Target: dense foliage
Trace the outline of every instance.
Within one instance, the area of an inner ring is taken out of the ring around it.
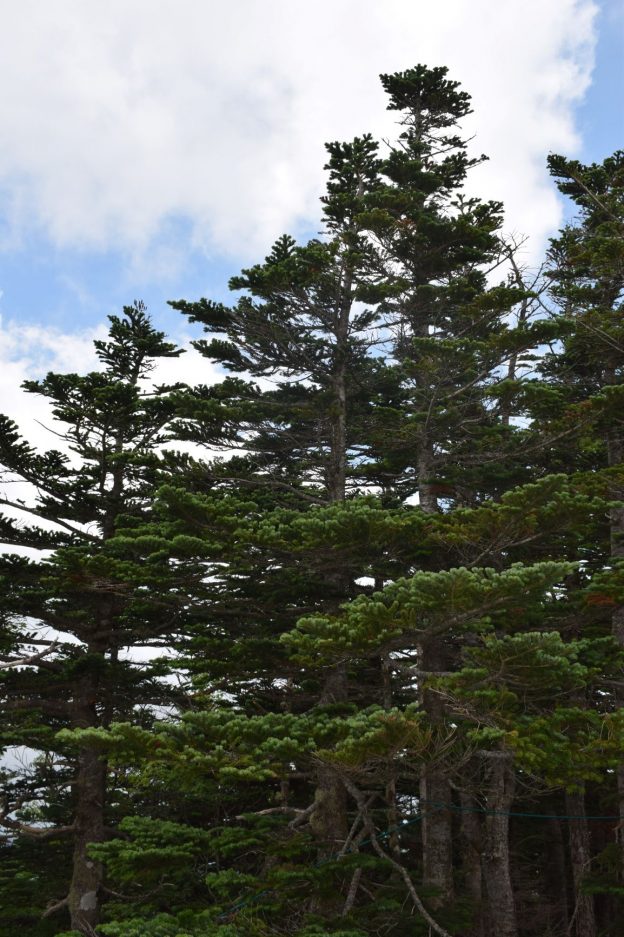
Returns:
[[[502,206],[463,193],[474,159],[460,133],[471,99],[440,69],[417,68],[381,78],[400,126],[396,142],[380,144],[369,135],[329,144],[323,234],[303,245],[282,236],[264,260],[230,281],[239,298],[231,307],[205,299],[170,304],[205,330],[194,346],[224,371],[218,384],[159,386],[152,376],[159,359],[179,355],[137,304],[111,320],[109,340],[96,343],[101,369],[83,376],[51,374],[25,388],[50,400],[60,447],[41,454],[2,416],[0,460],[5,471],[0,649],[4,759],[1,808],[0,935],[107,935],[111,937],[367,937],[371,935],[466,937],[622,937],[624,933],[624,679],[624,325],[624,154],[592,167],[551,155],[549,171],[577,212],[551,244],[541,271],[525,270],[519,248],[501,234]]]

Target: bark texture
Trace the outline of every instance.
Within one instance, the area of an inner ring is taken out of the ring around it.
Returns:
[[[482,753],[484,783],[486,791],[486,812],[483,823],[483,846],[481,859],[484,885],[487,897],[487,933],[499,937],[517,937],[518,931],[510,865],[509,816],[514,794],[514,782],[513,761],[510,753],[501,751],[488,751]]]
[[[425,767],[420,781],[420,795],[423,802],[422,838],[423,850],[423,884],[436,893],[430,900],[431,907],[435,910],[452,901],[454,896],[452,807],[452,793],[446,765],[433,762]],[[445,660],[441,638],[436,638],[422,646],[422,670],[433,674],[445,670]],[[442,725],[444,718],[444,706],[438,694],[426,689],[422,695],[423,705],[433,725]]]
[[[568,820],[569,832],[569,849],[574,893],[573,912],[569,933],[577,937],[596,937],[597,931],[593,896],[582,894],[583,882],[589,870],[591,854],[589,829],[585,814],[584,793],[566,793],[566,812],[572,818]]]
[[[477,809],[477,804],[471,793],[461,792],[460,797],[462,810],[461,823],[462,868],[466,892],[474,909],[474,917],[472,927],[468,933],[469,937],[485,937],[483,917],[483,888],[481,863],[482,843],[481,816]]]
[[[102,880],[102,865],[88,856],[88,847],[90,843],[103,841],[104,833],[104,805],[106,778],[106,766],[94,751],[86,749],[80,753],[75,789],[76,798],[74,844],[72,875],[68,896],[68,904],[72,929],[90,936],[99,920],[100,906],[100,891]]]

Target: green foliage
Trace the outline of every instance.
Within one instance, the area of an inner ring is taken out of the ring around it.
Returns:
[[[397,141],[383,147],[369,135],[329,144],[323,234],[302,244],[283,234],[263,259],[229,281],[238,298],[231,306],[208,299],[170,304],[205,331],[194,347],[230,374],[213,385],[153,387],[149,376],[157,360],[181,354],[136,304],[110,320],[109,337],[95,343],[101,369],[89,374],[52,374],[24,386],[47,400],[70,452],[37,452],[8,417],[0,416],[0,461],[8,479],[32,486],[29,504],[3,497],[4,507],[29,514],[26,522],[0,517],[0,536],[9,548],[39,550],[35,557],[0,557],[0,654],[11,666],[0,671],[4,713],[1,743],[37,750],[29,770],[4,771],[0,935],[93,935],[113,937],[417,937],[432,933],[419,901],[449,933],[494,932],[499,888],[510,860],[521,937],[570,932],[570,891],[601,896],[595,907],[605,930],[621,892],[621,847],[613,839],[624,744],[622,694],[624,578],[623,365],[622,153],[592,167],[551,155],[549,171],[580,213],[549,245],[546,279],[527,282],[513,246],[501,238],[502,205],[463,194],[468,172],[485,158],[471,156],[457,124],[470,113],[470,98],[442,69],[420,66],[380,78],[400,127]],[[100,905],[89,922],[62,903],[77,869],[93,878]],[[452,839],[453,901],[429,874],[436,829]],[[587,837],[578,873],[583,816],[565,812],[568,800],[608,818]],[[484,927],[473,866],[483,871]],[[503,282],[490,282],[503,257],[509,264]],[[42,627],[60,635],[51,648],[41,637]],[[192,456],[173,451],[176,444],[193,444]]]

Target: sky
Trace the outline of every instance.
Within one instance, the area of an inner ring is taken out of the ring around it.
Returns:
[[[190,338],[184,321],[166,305],[168,299],[226,298],[228,278],[266,255],[274,239],[286,231],[302,239],[318,233],[325,142],[367,132],[383,138],[394,134],[393,116],[387,112],[378,76],[420,63],[445,66],[473,97],[474,113],[467,126],[475,151],[491,158],[473,174],[472,191],[506,203],[505,231],[527,237],[526,260],[536,260],[566,214],[544,167],[547,153],[558,152],[586,161],[601,160],[622,144],[624,5],[614,0],[318,0],[312,5],[283,0],[230,0],[229,4],[196,0],[20,0],[0,0],[3,28],[0,37],[0,373],[0,408],[36,436],[43,406],[18,390],[21,381],[54,370],[84,370],[93,366],[92,338],[105,332],[106,316],[137,298],[145,301],[158,325],[183,344]],[[191,352],[177,366],[186,379],[213,380],[215,369]]]

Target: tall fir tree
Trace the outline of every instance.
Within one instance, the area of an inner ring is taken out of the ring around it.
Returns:
[[[153,328],[141,303],[125,309],[122,317],[112,316],[108,339],[94,342],[103,369],[85,375],[49,373],[42,381],[26,381],[25,390],[45,397],[51,404],[54,431],[65,447],[40,453],[21,438],[14,422],[2,416],[0,451],[5,483],[1,532],[4,545],[30,548],[31,556],[4,554],[1,560],[4,669],[2,675],[4,721],[2,733],[4,745],[29,747],[32,757],[29,769],[8,777],[1,819],[7,833],[5,855],[20,854],[12,845],[26,836],[38,841],[66,838],[70,845],[64,855],[64,894],[47,894],[48,883],[42,880],[36,901],[48,915],[68,909],[72,929],[90,935],[98,921],[102,892],[102,867],[88,856],[88,845],[105,839],[114,796],[109,796],[106,763],[87,745],[72,755],[54,739],[57,729],[108,725],[114,718],[148,718],[149,706],[170,701],[175,691],[161,682],[166,670],[162,662],[138,662],[131,652],[165,647],[178,614],[174,595],[168,596],[162,582],[166,572],[156,559],[147,573],[110,548],[121,514],[134,523],[149,514],[163,459],[159,453],[174,411],[168,387],[149,388],[148,377],[158,359],[176,357],[180,352]],[[24,483],[23,498],[13,493],[17,482]],[[26,822],[33,810],[37,822]]]
[[[423,816],[422,874],[431,909],[450,911],[460,857],[455,841],[453,777],[457,762],[443,757],[452,717],[440,694],[425,685],[439,673],[458,667],[463,644],[480,641],[482,615],[475,611],[473,630],[459,627],[453,615],[395,641],[377,640],[362,651],[335,639],[351,606],[404,576],[434,575],[432,588],[439,588],[455,557],[439,523],[451,507],[485,502],[527,476],[518,441],[525,436],[510,423],[510,383],[518,394],[518,358],[553,331],[551,322],[530,322],[524,313],[514,329],[509,322],[518,303],[526,313],[527,292],[511,281],[489,289],[488,272],[507,252],[497,235],[501,220],[500,205],[462,198],[461,187],[472,164],[455,126],[469,112],[469,98],[439,69],[418,68],[382,79],[404,126],[399,141],[384,160],[370,137],[330,146],[330,181],[324,203],[328,237],[299,248],[291,239],[281,238],[266,261],[231,282],[247,292],[231,310],[208,301],[173,304],[217,338],[197,343],[200,351],[239,374],[212,388],[200,388],[182,400],[178,433],[191,441],[237,449],[240,455],[227,461],[189,467],[193,496],[167,491],[161,508],[174,526],[186,521],[194,537],[206,537],[217,490],[247,492],[260,521],[237,527],[235,558],[230,547],[218,577],[221,602],[215,606],[214,577],[205,595],[212,595],[193,647],[208,656],[195,658],[200,688],[215,686],[214,633],[223,653],[243,663],[218,743],[237,748],[228,733],[241,731],[236,714],[269,704],[265,730],[261,718],[249,720],[249,732],[260,764],[264,731],[277,735],[299,718],[308,727],[330,715],[343,718],[332,730],[362,732],[368,721],[349,723],[354,709],[403,709],[420,695],[428,731],[439,740],[426,757],[410,768],[410,789],[390,752],[384,763],[383,801],[387,822],[395,826],[405,802],[436,805]],[[330,755],[306,761],[303,751],[293,777],[281,777],[278,806],[270,799],[260,815],[294,811],[295,829],[310,830],[325,866],[308,910],[330,920],[361,899],[356,868],[345,899],[343,873],[325,861],[350,843],[349,823],[371,825],[352,779]],[[500,858],[482,867],[492,923],[515,935],[507,816],[487,832]],[[510,754],[493,746],[482,751],[492,805],[510,807]],[[304,614],[306,623],[328,622],[316,636],[320,652],[287,658],[274,638]],[[472,566],[483,555],[499,567],[509,562],[510,537],[494,526],[476,551],[463,544]],[[278,663],[272,670],[263,663],[263,691],[253,682],[259,657],[244,655],[251,645],[233,621],[233,608]],[[536,580],[543,591],[562,566],[514,572],[510,580],[521,590]],[[411,548],[400,542],[400,532],[422,530],[425,518],[438,535]],[[278,381],[273,391],[245,382],[245,375]],[[391,839],[397,870],[402,868],[398,833]],[[372,488],[385,508],[356,496]],[[473,583],[456,572],[457,588]],[[399,507],[416,495],[419,507]],[[496,920],[494,894],[504,911]],[[373,551],[357,546],[371,537]],[[304,797],[315,775],[316,792]]]
[[[83,461],[77,466],[54,454],[39,459],[5,426],[5,462],[22,479],[39,481],[40,499],[26,505],[58,532],[3,524],[8,541],[55,551],[37,564],[8,558],[3,640],[7,702],[26,717],[8,719],[6,737],[49,752],[30,780],[7,781],[7,878],[34,902],[33,863],[47,856],[46,881],[64,833],[74,840],[74,872],[69,899],[73,927],[114,937],[251,937],[276,933],[309,937],[366,937],[378,933],[464,937],[620,936],[622,777],[622,460],[619,416],[622,271],[621,154],[591,168],[552,156],[550,170],[580,210],[549,250],[550,310],[543,291],[527,288],[514,253],[500,239],[501,205],[466,198],[461,191],[473,160],[459,131],[470,99],[442,70],[419,67],[381,78],[402,130],[387,152],[368,136],[330,145],[323,235],[305,245],[281,237],[266,260],[230,283],[244,294],[232,308],[206,301],[172,304],[209,333],[196,347],[234,374],[213,387],[141,390],[142,358],[176,353],[137,308],[113,323],[111,342],[98,347],[106,371],[30,386],[51,396]],[[175,650],[190,682],[176,719],[154,722],[149,706],[177,698],[160,680],[166,665],[140,671],[116,658],[118,647],[161,642]],[[79,638],[80,644],[34,645],[21,614]],[[227,452],[227,458],[156,455],[162,441],[171,437]],[[535,347],[549,341],[538,373],[530,373]],[[490,285],[503,260],[511,266],[505,282]],[[39,794],[46,798],[43,813],[28,822]]]

